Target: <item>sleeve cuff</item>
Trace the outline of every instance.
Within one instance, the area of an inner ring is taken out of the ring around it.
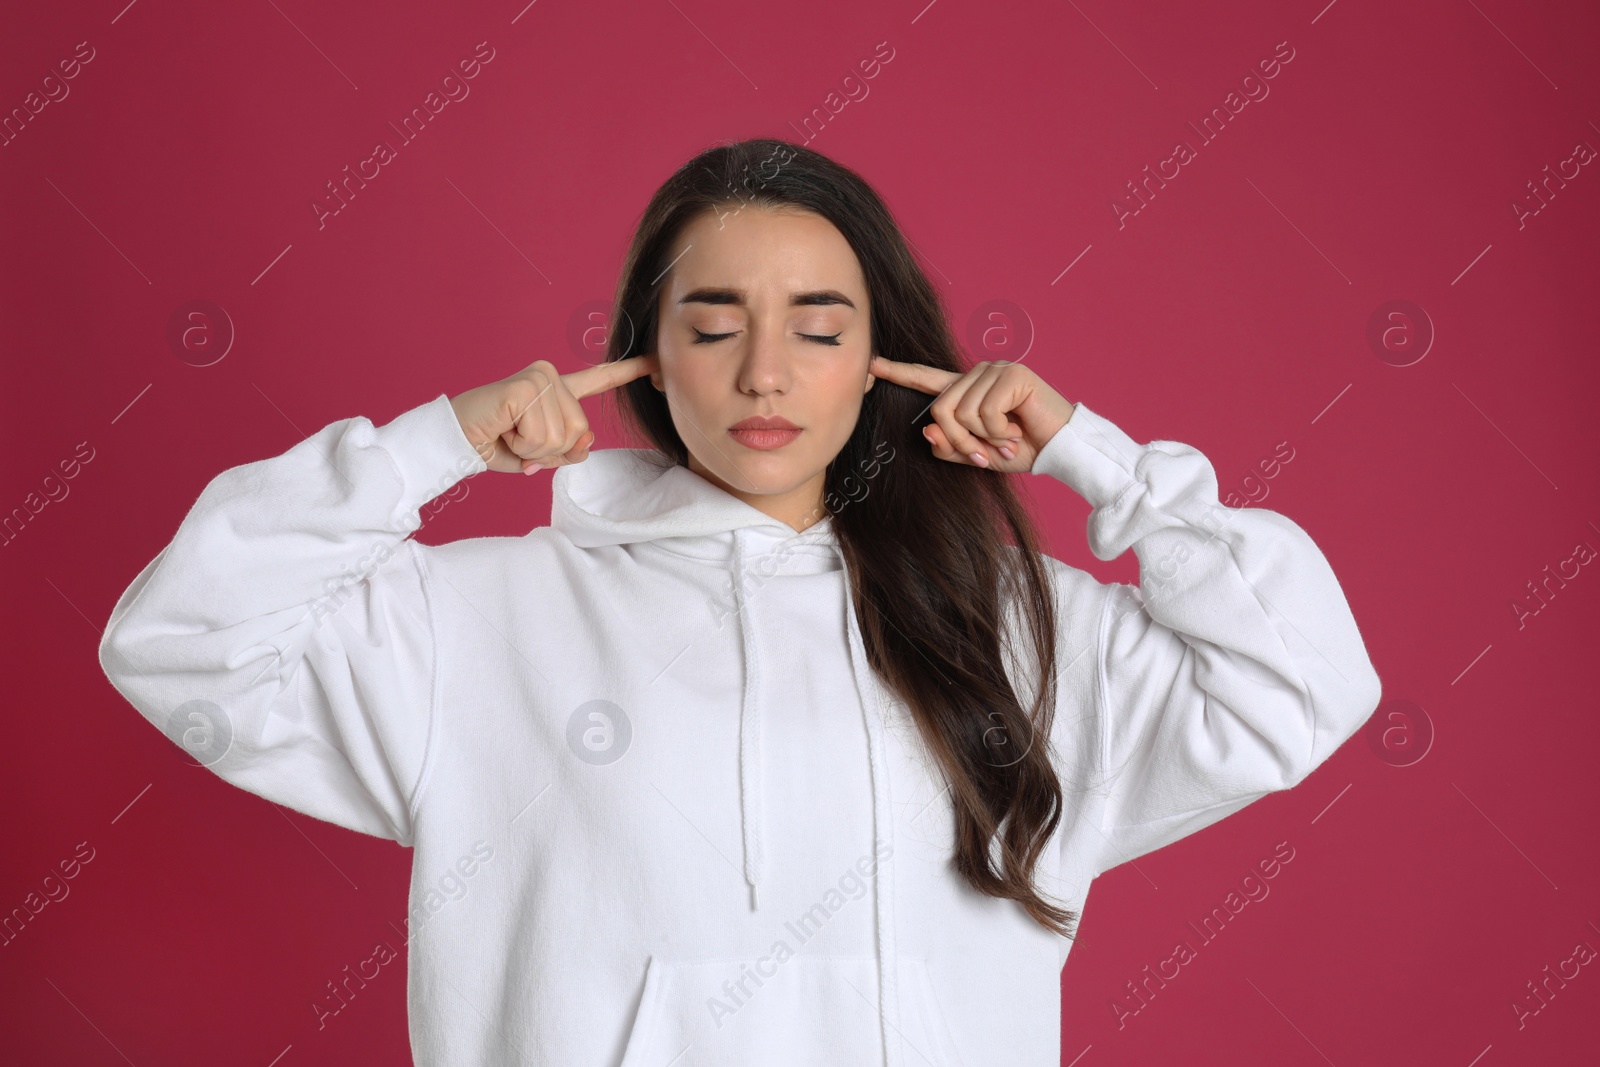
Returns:
[[[1080,401],[1075,403],[1073,415],[1046,444],[1036,457],[1029,473],[1049,475],[1073,488],[1095,509],[1109,505],[1137,480],[1136,466],[1146,449],[1109,420],[1093,411]]]
[[[402,494],[397,506],[404,515],[414,515],[422,506],[466,477],[488,470],[488,466],[465,436],[447,394],[442,393],[434,399],[403,413],[374,431],[376,442],[391,458],[402,479]]]

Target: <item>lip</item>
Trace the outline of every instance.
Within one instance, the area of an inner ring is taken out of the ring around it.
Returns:
[[[780,448],[794,441],[804,431],[788,420],[778,416],[766,417],[751,417],[741,421],[728,429],[728,435],[743,446],[757,450],[770,450]]]
[[[754,416],[745,419],[730,427],[730,431],[745,430],[799,430],[800,428],[788,420],[779,416],[762,417]]]

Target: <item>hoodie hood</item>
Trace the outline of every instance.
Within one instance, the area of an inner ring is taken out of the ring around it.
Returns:
[[[848,570],[829,515],[801,532],[745,503],[699,475],[649,449],[618,448],[592,452],[585,462],[557,467],[552,484],[552,526],[582,548],[596,548],[652,541],[671,551],[711,561],[725,568],[740,636],[744,673],[739,730],[739,773],[743,876],[750,889],[750,908],[757,911],[764,859],[761,733],[765,710],[760,704],[761,650],[751,630],[750,610],[764,581],[787,574],[840,570],[845,586],[844,627],[852,673],[864,716],[869,745],[874,849],[893,848],[893,823],[887,775],[888,752],[883,723],[887,696],[870,670],[854,610]],[[874,882],[879,1027],[889,1062],[898,1060],[890,1035],[898,1018],[891,868],[880,867]]]
[[[667,539],[685,541],[674,548],[709,551],[716,545],[724,546],[721,556],[727,557],[733,530],[758,530],[774,544],[793,539],[797,546],[815,544],[824,546],[823,555],[834,555],[831,518],[826,516],[803,533],[745,503],[684,466],[677,465],[648,449],[619,448],[593,452],[585,462],[557,467],[552,484],[552,526],[564,533],[576,546],[588,548]]]

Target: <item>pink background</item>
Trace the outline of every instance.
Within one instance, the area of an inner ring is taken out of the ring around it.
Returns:
[[[1184,1063],[1534,1065],[1591,1062],[1600,1032],[1600,965],[1589,964],[1540,1006],[1526,986],[1600,938],[1595,682],[1600,533],[1594,424],[1600,165],[1562,162],[1600,146],[1599,17],[1593,4],[1470,0],[1109,4],[609,2],[182,5],[110,2],[19,8],[0,35],[0,110],[21,107],[83,40],[94,57],[1,147],[5,374],[0,514],[25,513],[0,539],[8,726],[0,760],[0,913],[16,907],[84,841],[94,857],[0,953],[1,1059],[32,1064],[408,1062],[403,963],[393,963],[320,1032],[310,1003],[382,939],[400,947],[409,853],[271,805],[203,772],[106,684],[95,645],[117,595],[168,540],[207,480],[353,414],[379,421],[548,358],[571,369],[594,356],[571,342],[586,306],[609,297],[632,224],[657,183],[715,140],[802,134],[814,107],[809,144],[858,170],[885,195],[967,337],[995,322],[984,358],[1018,358],[1134,435],[1192,443],[1212,459],[1224,491],[1288,515],[1310,532],[1340,575],[1386,689],[1373,734],[1358,735],[1300,787],[1096,881],[1062,988],[1063,1064]],[[311,203],[483,41],[495,56],[428,128],[320,228]],[[519,532],[548,521],[549,480],[489,476],[427,524],[423,541]],[[1058,556],[1107,580],[1136,581],[1134,555],[1103,565],[1086,552],[1083,501],[1061,484],[1030,480]],[[1212,943],[1190,929],[1282,841],[1295,857]],[[1205,145],[1192,129],[1283,42],[1294,57]],[[1197,154],[1121,224],[1113,204],[1181,139]],[[1127,989],[1183,939],[1198,956],[1142,1004]],[[174,345],[168,325],[196,299],[222,308],[234,337],[216,319]],[[882,42],[894,53],[835,115],[841,84]],[[1385,341],[1369,342],[1369,323],[1388,301],[1408,302]],[[596,448],[625,444],[607,423]]]

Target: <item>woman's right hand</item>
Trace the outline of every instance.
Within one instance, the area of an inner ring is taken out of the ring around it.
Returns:
[[[468,440],[492,470],[533,474],[536,470],[584,461],[595,438],[579,400],[631,382],[657,368],[656,355],[648,354],[595,365],[563,376],[548,360],[537,361],[509,378],[461,393],[449,401]]]

